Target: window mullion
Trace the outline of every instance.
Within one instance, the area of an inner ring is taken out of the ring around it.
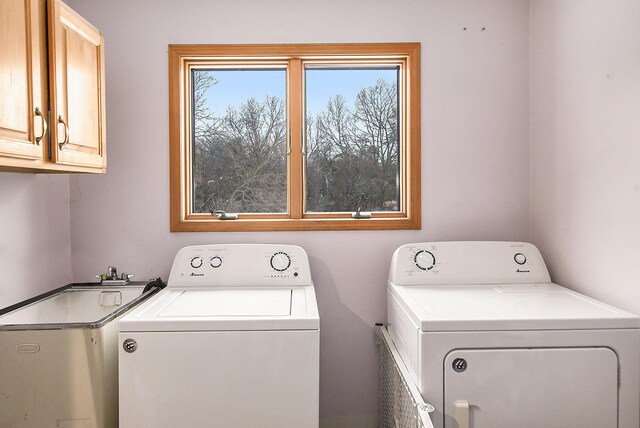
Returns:
[[[289,61],[288,76],[288,129],[290,141],[290,153],[288,161],[289,168],[288,181],[289,203],[289,211],[292,219],[301,219],[303,214],[303,159],[301,143],[303,138],[302,133],[302,105],[303,89],[302,74],[303,70],[302,65],[302,60],[298,58],[294,58]]]

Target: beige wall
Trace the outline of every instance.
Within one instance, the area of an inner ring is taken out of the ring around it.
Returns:
[[[636,313],[640,313],[640,2],[636,0],[532,0],[531,32],[531,240],[539,246],[549,265],[553,279],[574,289]]]

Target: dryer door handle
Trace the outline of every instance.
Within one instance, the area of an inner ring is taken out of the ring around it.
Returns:
[[[456,423],[456,428],[469,428],[470,424],[470,406],[468,401],[454,401],[453,417]]]

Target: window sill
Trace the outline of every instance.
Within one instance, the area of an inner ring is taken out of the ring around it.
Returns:
[[[346,218],[304,219],[244,219],[240,218],[235,220],[222,220],[212,219],[200,220],[190,219],[171,223],[171,232],[245,232],[268,231],[306,231],[321,230],[325,231],[356,230],[420,230],[420,221],[412,218],[381,218],[359,219]]]

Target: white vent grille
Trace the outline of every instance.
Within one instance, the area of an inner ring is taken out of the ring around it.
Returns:
[[[377,327],[380,339],[379,406],[379,428],[433,428],[429,415],[434,409],[432,405],[425,403],[413,382],[409,379],[407,371],[385,327]]]

